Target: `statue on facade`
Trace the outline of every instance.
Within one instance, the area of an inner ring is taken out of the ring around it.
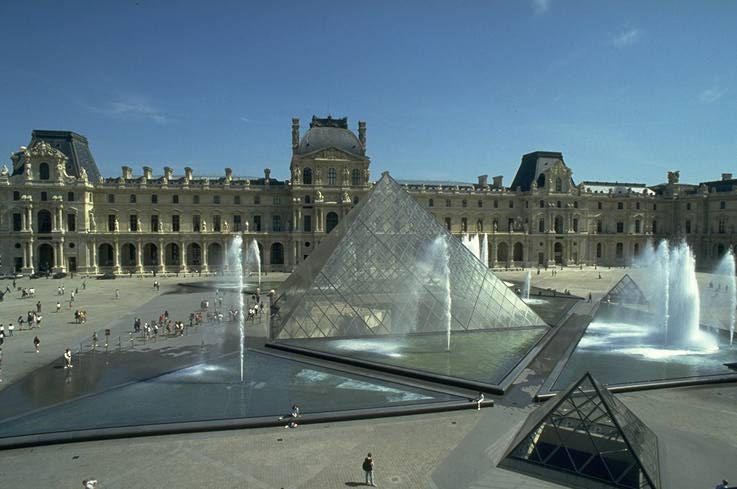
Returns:
[[[95,231],[96,229],[96,224],[94,214],[94,212],[90,210],[89,213],[89,224],[90,230]]]
[[[343,195],[343,202],[350,202],[351,200],[349,194],[346,192],[344,192]]]
[[[9,173],[9,171],[6,165],[3,165],[2,169],[0,172],[0,176],[7,176]]]
[[[226,219],[223,223],[222,228],[224,233],[228,233],[229,231],[229,226],[227,221]]]
[[[322,193],[318,190],[316,194],[315,200],[318,201],[323,201],[324,199],[324,197]]]
[[[206,220],[203,219],[201,225],[201,232],[207,232],[207,225]]]
[[[137,219],[137,223],[136,221],[137,227],[137,231],[140,232],[142,231],[142,229],[140,217],[138,218]]]
[[[321,172],[320,168],[316,168],[315,171],[315,182],[316,184],[320,184],[322,183],[322,179]]]
[[[301,174],[300,173],[300,169],[298,164],[295,164],[294,168],[292,170],[292,181],[295,183],[300,183],[300,178]]]
[[[364,184],[369,182],[369,171],[368,169],[364,169],[363,172],[363,182]]]
[[[346,166],[345,165],[343,172],[343,181],[344,185],[347,185],[350,181],[350,171],[348,167]]]
[[[118,218],[119,217],[115,216],[114,221],[114,231],[119,231],[119,223]]]
[[[88,180],[88,176],[86,171],[84,167],[82,167],[80,171],[80,178],[82,181],[86,183]]]
[[[249,223],[247,220],[244,224],[244,231],[247,232],[249,231]]]

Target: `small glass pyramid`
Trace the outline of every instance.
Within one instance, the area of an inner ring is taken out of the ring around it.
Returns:
[[[607,293],[602,299],[602,302],[606,303],[630,305],[648,305],[648,301],[640,288],[628,274],[625,274]]]
[[[388,173],[384,173],[372,190],[320,244],[313,254],[284,283],[272,309],[271,342],[406,369],[428,371],[438,375],[464,378],[487,384],[498,384],[549,329],[544,322],[457,239],[414,201]]]
[[[590,487],[647,488],[656,489],[660,487],[658,448],[657,436],[620,401],[593,378],[590,373],[586,373],[583,377],[546,404],[541,406],[528,417],[501,462],[500,466],[573,487]]]

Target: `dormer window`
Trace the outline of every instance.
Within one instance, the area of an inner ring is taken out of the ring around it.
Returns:
[[[328,185],[335,185],[337,180],[337,172],[335,168],[329,168],[327,173]]]
[[[562,180],[559,176],[557,179],[556,177],[556,184],[555,191],[557,192],[561,192],[563,191],[563,187]]]
[[[44,162],[39,165],[39,176],[40,180],[49,180],[50,176],[49,164]]]

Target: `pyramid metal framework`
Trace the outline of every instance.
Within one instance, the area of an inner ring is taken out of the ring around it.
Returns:
[[[478,259],[418,204],[385,172],[370,192],[319,245],[309,258],[298,267],[284,284],[272,310],[273,321],[269,336],[272,341],[307,338],[365,337],[384,335],[443,332],[450,328],[454,331],[547,326],[544,322]],[[433,252],[439,245],[445,252],[440,255],[448,257],[444,264]]]
[[[528,417],[499,465],[508,468],[573,487],[660,488],[660,479],[657,436],[620,401],[588,373],[547,404],[540,407]]]
[[[628,274],[625,274],[607,293],[602,299],[602,302],[616,303],[621,304],[629,304],[648,305],[648,301],[640,288]]]

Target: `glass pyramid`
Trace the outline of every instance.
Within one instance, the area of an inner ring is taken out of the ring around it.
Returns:
[[[541,406],[528,417],[501,462],[501,466],[574,487],[660,488],[660,479],[657,436],[619,400],[601,385],[587,372],[582,378],[545,405]]]
[[[648,302],[644,294],[640,288],[628,274],[625,274],[607,293],[602,299],[602,302],[609,303],[632,305],[634,304],[641,305],[648,305]]]
[[[414,201],[388,173],[384,173],[372,190],[320,244],[313,254],[284,283],[272,309],[272,325],[269,335],[271,342],[334,353],[347,352],[352,358],[380,350],[381,356],[368,359],[373,362],[394,364],[404,368],[427,370],[454,377],[464,375],[466,367],[455,369],[444,355],[442,365],[433,366],[425,359],[407,359],[407,343],[411,342],[415,352],[446,352],[463,343],[478,342],[478,332],[495,331],[499,333],[493,342],[500,351],[487,348],[479,351],[479,355],[496,355],[489,368],[510,371],[547,330],[546,323],[522,301],[460,242]],[[503,371],[490,376],[490,372],[473,372],[475,380],[494,383]],[[352,345],[333,340],[354,340]],[[461,339],[463,332],[472,335]]]

